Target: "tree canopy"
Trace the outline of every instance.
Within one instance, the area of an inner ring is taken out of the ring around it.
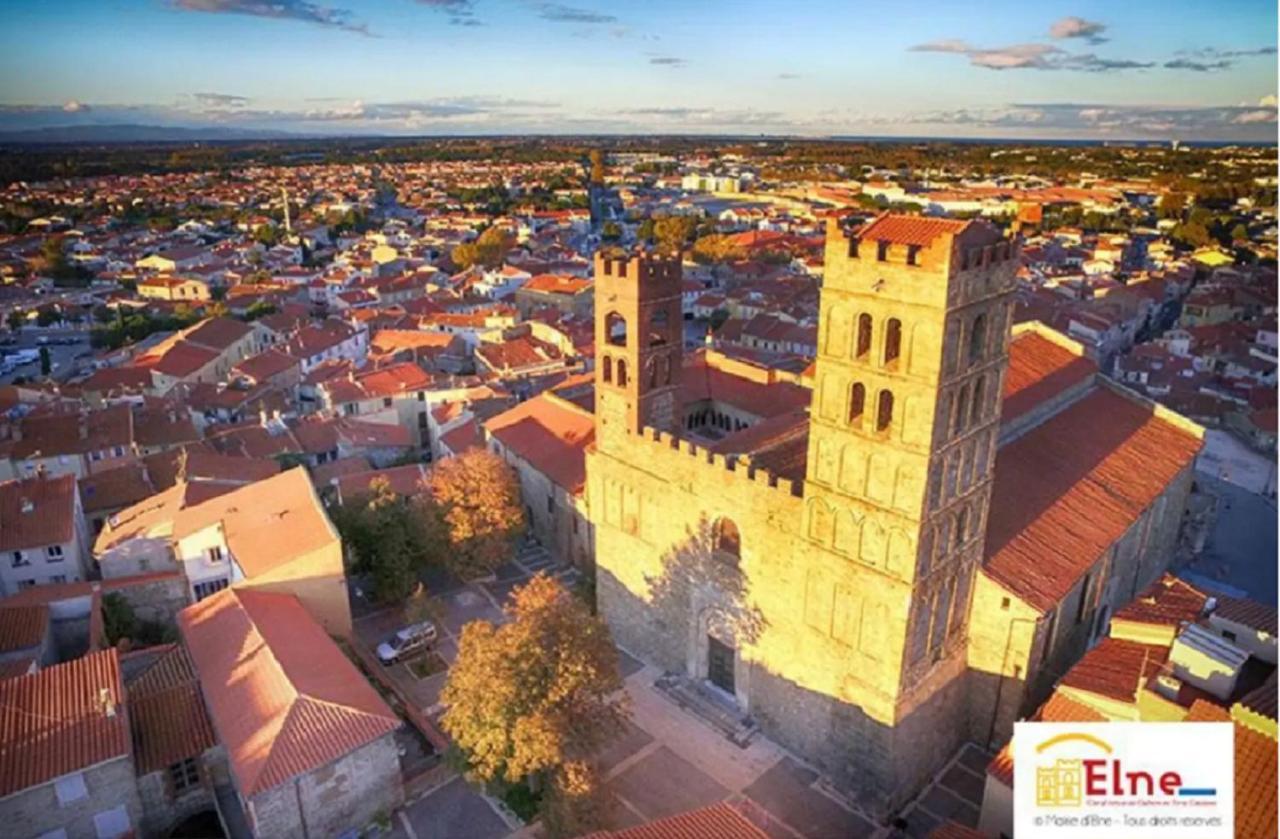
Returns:
[[[594,755],[618,731],[627,714],[617,654],[606,624],[554,579],[541,573],[512,593],[505,610],[509,621],[499,627],[488,621],[475,621],[463,627],[456,659],[440,698],[448,708],[440,721],[467,763],[469,777],[475,780],[511,783],[531,782],[545,790],[541,804],[545,827],[551,836],[577,835],[591,828],[596,810]]]

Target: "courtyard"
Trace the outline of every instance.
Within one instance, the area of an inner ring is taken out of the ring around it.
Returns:
[[[883,831],[865,816],[827,792],[818,773],[758,733],[744,746],[737,745],[701,718],[681,707],[655,685],[664,674],[619,650],[620,667],[633,715],[621,733],[599,756],[605,791],[609,828],[631,826],[725,800],[741,803],[778,839],[852,839],[881,835]],[[405,839],[493,839],[534,834],[497,801],[440,764],[427,785],[411,785],[406,805],[393,821],[392,834]],[[572,574],[556,567],[544,549],[533,544],[523,546],[514,560],[499,568],[491,580],[465,583],[438,577],[426,581],[438,616],[439,639],[433,650],[447,663],[455,661],[461,627],[473,620],[503,621],[501,605],[510,591],[543,569],[572,582]],[[438,700],[447,675],[444,670],[420,678],[414,671],[417,657],[383,668],[403,697],[434,722],[442,711]],[[355,621],[358,641],[370,651],[406,622],[401,609],[369,612]]]

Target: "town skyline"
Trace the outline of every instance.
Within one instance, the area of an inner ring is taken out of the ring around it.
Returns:
[[[332,1],[172,0],[108,5],[79,2],[6,8],[0,70],[8,81],[0,92],[0,134],[73,126],[144,125],[231,135],[390,136],[517,134],[670,134],[1274,142],[1276,137],[1276,7],[1259,3],[1053,4],[1030,10],[1011,4],[933,4],[909,11],[876,2],[851,10],[830,3],[803,15],[762,4],[605,4],[460,0]]]

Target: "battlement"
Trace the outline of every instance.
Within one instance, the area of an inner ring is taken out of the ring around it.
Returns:
[[[634,438],[651,446],[648,453],[653,459],[649,463],[665,473],[686,463],[694,463],[722,474],[727,474],[743,483],[774,490],[797,498],[802,497],[803,482],[780,477],[764,469],[741,460],[736,456],[729,456],[711,451],[689,440],[647,426]],[[668,472],[674,475],[679,472]]]
[[[856,231],[846,231],[835,218],[828,218],[826,233],[827,239],[825,259],[828,267],[838,263],[883,263],[910,268],[963,271],[991,268],[1018,258],[1018,247],[1015,241],[1001,238],[988,226],[950,219],[915,216],[882,215]]]
[[[646,253],[637,253],[625,258],[610,257],[597,252],[594,263],[595,279],[598,285],[616,287],[626,285],[659,286],[666,290],[675,290],[678,294],[682,281],[682,264],[679,258]]]

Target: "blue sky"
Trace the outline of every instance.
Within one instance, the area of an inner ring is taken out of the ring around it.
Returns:
[[[1272,0],[1077,2],[902,2],[649,0],[642,2],[499,0],[7,0],[0,4],[0,129],[93,123],[242,127],[312,134],[410,134],[648,132],[1138,138],[1276,140],[1276,3]]]

